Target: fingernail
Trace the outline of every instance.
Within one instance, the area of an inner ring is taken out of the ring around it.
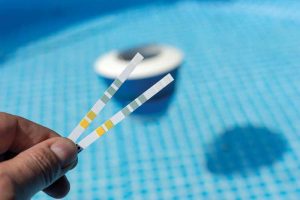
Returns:
[[[71,165],[77,158],[77,149],[74,143],[65,139],[60,139],[50,146],[51,149],[55,154],[57,156],[61,163],[62,168],[64,168]]]

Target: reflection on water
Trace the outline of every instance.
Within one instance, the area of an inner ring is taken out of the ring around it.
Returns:
[[[55,34],[64,29],[94,18],[104,16],[110,13],[116,13],[122,10],[125,10],[140,6],[143,10],[142,6],[153,5],[159,6],[164,5],[169,5],[185,0],[138,0],[127,1],[115,0],[106,1],[104,0],[82,1],[84,0],[67,1],[51,0],[29,2],[20,0],[8,1],[9,0],[1,2],[0,10],[0,41],[2,50],[2,54],[0,51],[0,64],[8,60],[20,47],[25,46],[33,41],[41,40],[45,37]],[[218,1],[226,3],[232,1],[228,0],[195,0],[201,2],[210,2]],[[7,44],[5,46],[3,49],[3,44]]]
[[[276,133],[264,127],[256,127],[249,125],[242,127],[238,126],[225,131],[214,140],[208,147],[206,155],[206,161],[207,169],[212,173],[225,175],[235,173],[247,173],[258,169],[263,166],[270,166],[275,162],[281,160],[288,147],[288,143],[282,134]]]

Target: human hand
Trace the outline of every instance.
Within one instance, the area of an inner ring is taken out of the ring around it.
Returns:
[[[75,167],[77,163],[77,149],[74,143],[68,139],[63,138],[53,131],[35,123],[20,117],[0,112],[0,199],[7,200],[15,199],[20,200],[30,199],[34,194],[42,190],[49,195],[55,198],[62,198],[67,194],[70,188],[69,182],[64,174],[69,170]]]

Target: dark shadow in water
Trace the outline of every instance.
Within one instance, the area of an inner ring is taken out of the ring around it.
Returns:
[[[212,173],[222,175],[227,175],[237,173],[245,174],[255,171],[264,166],[269,166],[276,162],[281,160],[288,147],[288,143],[282,134],[276,133],[264,127],[256,127],[250,125],[246,126],[238,126],[226,131],[220,135],[208,146],[206,154],[206,161],[207,169]]]
[[[0,64],[10,58],[15,52],[19,48],[31,42],[53,34],[61,30],[91,18],[98,17],[112,12],[116,12],[133,7],[147,5],[161,5],[175,3],[179,1],[185,1],[183,0],[151,0],[153,1],[145,0],[112,0],[108,1],[104,0],[93,0],[89,1],[77,0],[70,1],[52,0],[39,1],[37,0],[26,1],[20,0],[5,0],[1,3],[0,10],[0,42],[1,46],[0,57]],[[210,1],[231,2],[230,0],[202,0],[206,2]],[[200,0],[194,0],[197,1],[202,1]]]

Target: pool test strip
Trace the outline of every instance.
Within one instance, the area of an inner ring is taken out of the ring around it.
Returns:
[[[114,115],[108,120],[80,141],[77,146],[78,148],[78,152],[79,152],[86,148],[111,129],[123,120],[152,97],[159,92],[174,80],[170,73],[165,76],[151,87],[126,106],[121,110]]]
[[[113,82],[105,91],[103,95],[95,104],[90,110],[82,119],[79,123],[74,129],[68,137],[70,139],[74,142],[78,141],[77,140],[83,132],[87,129],[90,124],[96,117],[105,106],[107,103],[118,90],[127,79],[132,72],[138,64],[142,61],[144,57],[141,54],[137,53],[122,72]]]

